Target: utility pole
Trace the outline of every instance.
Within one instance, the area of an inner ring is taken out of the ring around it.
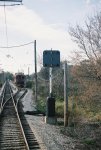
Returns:
[[[35,67],[35,101],[37,107],[37,62],[36,49],[36,39],[34,42],[34,55]]]
[[[64,126],[66,127],[68,124],[68,89],[67,91],[68,87],[68,79],[67,81],[68,72],[67,65],[67,61],[65,61],[64,66]]]
[[[28,68],[28,78],[29,76],[29,66]]]

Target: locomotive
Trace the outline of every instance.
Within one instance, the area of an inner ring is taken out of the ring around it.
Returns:
[[[16,86],[20,88],[24,88],[25,86],[25,77],[24,73],[16,73],[15,76],[15,82]]]

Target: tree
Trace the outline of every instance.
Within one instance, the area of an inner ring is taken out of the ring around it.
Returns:
[[[78,25],[77,25],[75,29],[71,27],[70,28],[70,32],[71,36],[73,36],[75,40],[76,43],[78,43],[78,45],[83,51],[90,60],[95,59],[93,60],[97,60],[100,56],[101,58],[101,45],[100,47],[101,43],[101,13],[100,13],[95,16],[91,18],[90,19],[89,17],[87,22],[85,22],[85,29],[84,29]]]
[[[75,58],[73,58],[75,61],[75,63],[72,69],[72,72],[71,72],[73,80],[72,80],[71,84],[73,87],[72,95],[76,96],[75,102],[79,107],[79,111],[81,107],[82,108],[81,111],[84,107],[84,111],[86,110],[88,117],[88,112],[92,112],[92,114],[96,115],[97,113],[100,114],[101,112],[101,110],[99,109],[101,106],[101,12],[99,13],[98,13],[93,17],[87,19],[89,20],[85,21],[85,26],[83,27],[79,26],[81,25],[76,25],[76,27],[71,27],[69,28],[69,32],[72,37],[73,41],[76,42],[79,48],[79,50],[75,52]]]
[[[84,60],[85,58],[87,62],[88,60],[89,65],[89,69],[88,72],[92,78],[92,76],[95,78],[99,80],[101,80],[101,12],[97,14],[93,17],[89,18],[88,19],[85,23],[85,27],[83,28],[78,25],[77,24],[76,28],[70,27],[69,30],[70,35],[74,38],[73,39],[78,45],[80,49],[79,53],[83,56]],[[88,63],[86,66],[87,70],[88,68]]]

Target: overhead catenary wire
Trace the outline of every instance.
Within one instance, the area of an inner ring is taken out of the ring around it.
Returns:
[[[40,78],[40,80],[45,82],[49,82],[49,79],[47,80],[43,78],[38,75],[39,76],[37,76],[39,80]]]
[[[53,75],[52,79],[54,79],[59,76],[62,72],[60,68],[59,72],[58,72],[54,74]]]
[[[61,70],[59,70],[59,72],[54,74],[52,78],[53,79],[54,79],[60,75],[61,74]],[[47,80],[38,75],[39,76],[37,76],[39,80],[40,78],[40,80],[45,82],[49,82],[49,79]]]
[[[7,49],[20,47],[28,45],[34,43],[34,41],[32,41],[28,43],[22,44],[20,45],[8,46],[8,34],[7,21],[7,16],[6,12],[5,1],[4,2],[4,12],[5,26],[5,30],[6,34],[5,32],[6,36],[6,42],[7,46],[0,46],[0,48],[2,48],[3,50],[3,48]],[[8,51],[8,53],[9,53],[9,52]]]
[[[2,6],[4,7],[4,17],[5,29],[6,41],[7,46],[6,46],[8,49],[8,32],[7,21],[7,17],[6,8],[7,4],[6,6],[6,1],[5,0],[1,2],[3,2],[3,4],[1,5],[0,3],[0,6]],[[10,5],[12,5],[12,6],[17,4],[14,3]],[[21,2],[20,2],[21,4],[23,3]],[[17,5],[19,5],[18,3]],[[10,6],[9,4],[8,6]]]
[[[6,7],[5,1],[6,2],[5,0],[4,3],[2,6],[4,6],[4,12],[5,26],[5,30],[6,38],[6,42],[7,46],[0,46],[0,48],[4,49],[2,48],[6,49],[15,48],[24,46],[34,43],[34,41],[27,43],[19,45],[8,46],[8,33],[7,24],[7,20]],[[14,5],[16,5],[15,3]],[[21,3],[22,5],[22,2]],[[19,5],[19,4],[18,3],[18,5]]]
[[[0,48],[5,48],[3,49],[12,48],[16,48],[21,47],[32,44],[33,43],[35,42],[33,41],[19,45],[7,46],[0,46]]]
[[[0,53],[1,51],[6,57],[10,58],[14,58],[12,57],[11,56],[9,53],[9,51],[8,49],[15,48],[17,48],[25,46],[30,44],[34,44],[34,40],[30,42],[26,41],[28,42],[23,44],[17,45],[15,45],[9,44],[8,30],[8,27],[7,20],[8,22],[7,18],[8,20],[7,15],[7,11],[6,6],[13,6],[22,4],[22,2],[19,4],[14,3],[10,5],[9,3],[6,3],[6,1],[2,1],[3,3],[2,4],[3,8],[2,11],[3,9],[3,14],[4,14],[2,18],[4,19],[4,25],[3,25],[5,28],[5,33],[4,31],[5,39],[5,43],[6,44],[2,45],[2,42],[0,48],[3,49],[7,49],[8,51],[7,53],[9,54],[4,53],[5,51],[2,52],[0,49]],[[1,42],[2,40],[4,38],[1,38]],[[0,5],[1,7],[1,3]],[[2,29],[1,31],[3,31]]]
[[[9,0],[6,4],[0,4],[1,7],[5,5],[6,6],[12,6],[23,5],[22,1],[16,2],[18,1],[14,2],[11,1],[11,2]],[[6,2],[6,0],[3,1]],[[8,4],[9,2],[10,2],[10,4]]]
[[[5,49],[15,48],[22,47],[27,45],[34,44],[34,41],[33,41],[26,43],[18,45],[8,46],[8,37],[7,24],[7,19],[6,15],[5,2],[4,4],[3,7],[4,5],[4,10],[5,20],[6,32],[7,46],[0,46],[0,48]]]
[[[1,7],[0,10],[0,28],[2,29],[2,18]],[[1,29],[0,32],[0,43],[2,46],[2,31]]]
[[[6,6],[13,6],[22,5],[24,4],[9,4],[11,5],[6,4],[5,5]],[[0,4],[1,8],[3,6],[5,6],[3,5]]]
[[[7,46],[8,48],[8,37],[7,24],[7,20],[6,11],[5,4],[5,0],[4,2],[4,11],[5,23],[6,34]]]

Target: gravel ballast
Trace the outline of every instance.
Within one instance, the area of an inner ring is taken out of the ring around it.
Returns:
[[[71,150],[75,149],[75,141],[71,138],[66,136],[61,133],[60,132],[60,127],[58,125],[54,125],[46,124],[45,122],[45,118],[44,116],[40,116],[34,115],[35,116],[30,115],[26,115],[26,117],[28,121],[31,128],[40,144],[41,148],[44,150]],[[24,107],[24,111],[30,111],[35,110],[35,107],[33,95],[31,90],[28,90],[28,92],[24,98],[23,97],[22,102]]]

